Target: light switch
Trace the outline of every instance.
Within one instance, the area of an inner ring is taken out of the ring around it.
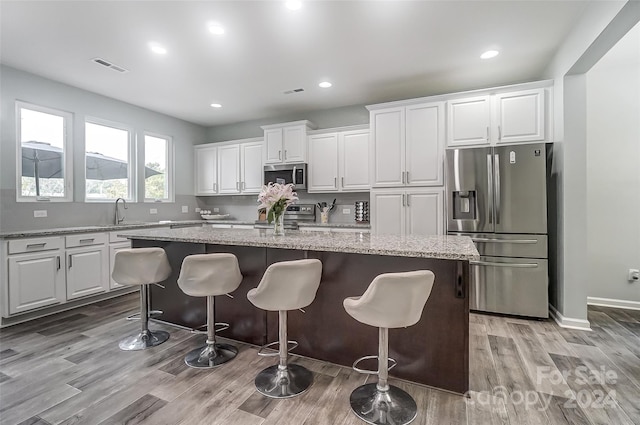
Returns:
[[[182,206],[182,213],[188,213],[188,206]]]
[[[195,209],[196,214],[197,212],[198,214],[201,210],[201,208],[197,207]]]
[[[34,210],[34,212],[33,214],[35,218],[42,218],[47,217],[47,210]]]
[[[150,214],[157,214],[157,209],[155,208],[151,208],[150,210]]]
[[[342,211],[343,214],[351,214],[351,209],[349,208],[343,208]]]
[[[219,212],[219,208],[215,207],[213,208],[213,212],[219,213],[217,212]]]

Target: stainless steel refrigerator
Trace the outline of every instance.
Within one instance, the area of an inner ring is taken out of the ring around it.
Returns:
[[[551,153],[551,145],[540,143],[481,148],[448,149],[446,153],[447,219],[447,230],[449,234],[470,236],[475,243],[481,256],[479,261],[471,261],[471,279],[470,308],[474,310],[543,318],[548,317],[548,281],[547,208],[547,168]]]

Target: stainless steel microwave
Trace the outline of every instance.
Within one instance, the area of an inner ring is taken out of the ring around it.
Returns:
[[[303,163],[295,163],[291,164],[264,165],[264,185],[270,183],[268,182],[286,184],[293,183],[296,190],[307,190],[307,164]]]

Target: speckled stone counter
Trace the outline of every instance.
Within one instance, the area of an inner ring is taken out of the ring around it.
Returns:
[[[197,228],[164,229],[143,229],[123,232],[118,235],[132,239],[182,242],[223,245],[262,247],[309,251],[321,251],[392,256],[461,260],[479,260],[479,254],[470,238],[465,236],[387,236],[358,233],[316,233],[300,231],[287,231],[285,236],[274,236],[271,230],[239,229],[214,229],[205,227]]]

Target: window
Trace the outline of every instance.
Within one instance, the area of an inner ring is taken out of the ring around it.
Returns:
[[[145,133],[144,140],[144,161],[145,201],[162,202],[173,202],[173,192],[172,188],[173,178],[173,159],[171,138],[169,137]]]
[[[114,200],[118,198],[122,198],[133,201],[135,193],[135,170],[133,158],[132,132],[126,127],[116,124],[93,120],[85,122],[85,200],[90,201]]]
[[[17,156],[17,178],[16,197],[18,201],[72,201],[72,156],[70,152],[70,145],[71,113],[64,112],[21,102],[17,102],[17,139],[18,143]]]

